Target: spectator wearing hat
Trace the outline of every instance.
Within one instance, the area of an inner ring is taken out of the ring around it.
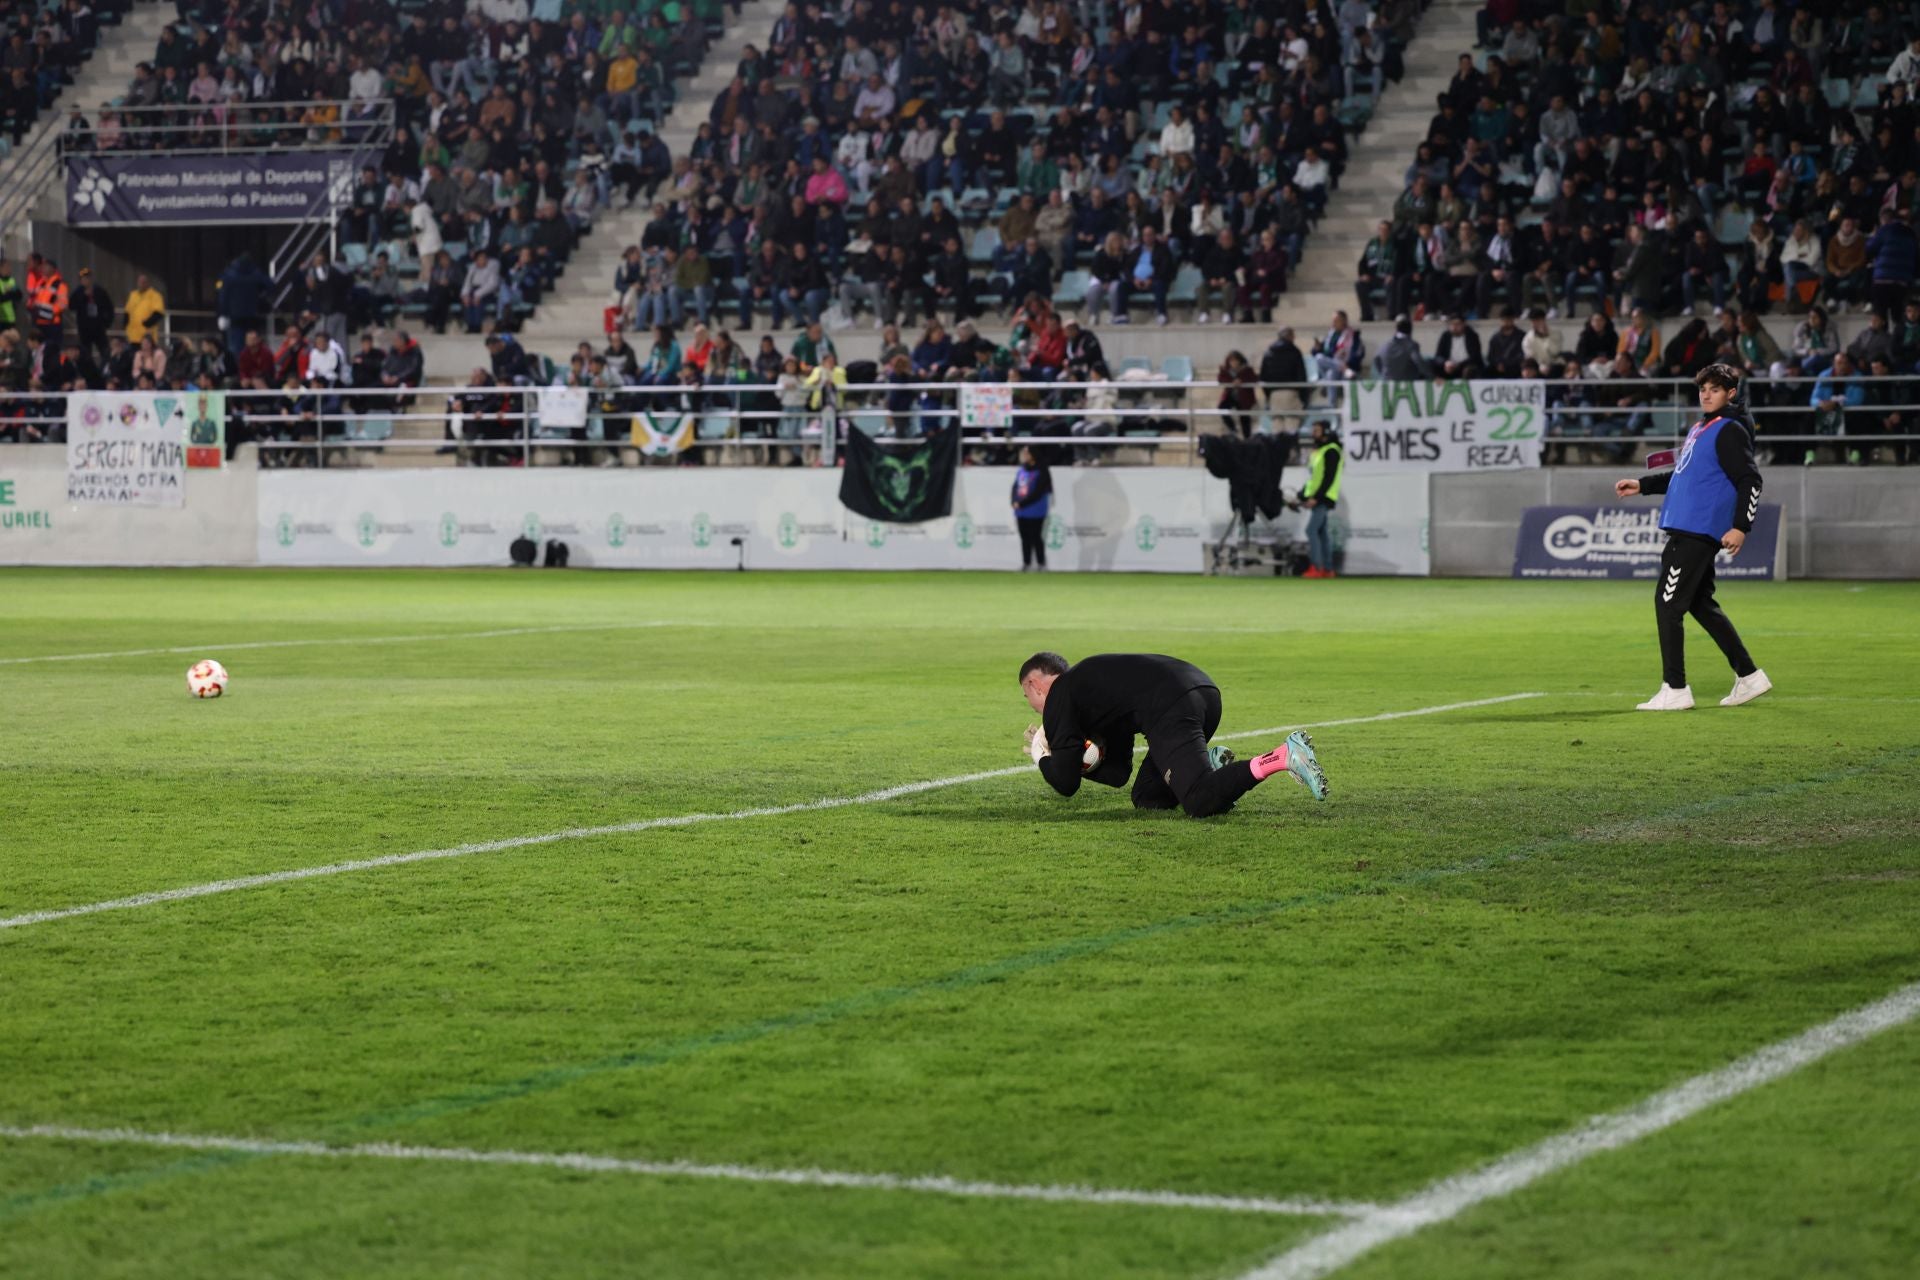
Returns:
[[[1413,335],[1413,326],[1410,317],[1400,316],[1396,322],[1394,335],[1375,356],[1374,365],[1376,374],[1384,380],[1398,382],[1431,380],[1435,375],[1433,367],[1421,351]]]
[[[1303,389],[1308,380],[1305,358],[1296,344],[1294,331],[1290,326],[1280,328],[1275,340],[1263,353],[1258,375],[1268,409],[1274,412],[1276,429],[1295,429],[1304,404]]]
[[[1499,326],[1487,341],[1485,349],[1486,371],[1489,376],[1497,378],[1518,378],[1527,358],[1523,349],[1525,334],[1517,325],[1517,312],[1512,308],[1507,308],[1502,313]]]

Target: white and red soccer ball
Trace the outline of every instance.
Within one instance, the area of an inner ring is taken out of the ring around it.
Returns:
[[[229,682],[229,674],[222,664],[215,660],[207,659],[195,663],[189,669],[187,675],[187,687],[193,696],[203,699],[219,698],[224,692]]]

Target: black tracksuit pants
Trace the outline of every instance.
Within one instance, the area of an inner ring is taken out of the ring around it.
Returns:
[[[1718,645],[1738,677],[1750,675],[1757,669],[1730,619],[1720,608],[1715,597],[1714,559],[1720,549],[1717,541],[1698,535],[1672,532],[1663,554],[1659,575],[1655,585],[1655,606],[1665,685],[1677,689],[1687,686],[1684,655],[1684,622],[1689,613]]]
[[[1208,753],[1208,741],[1219,726],[1222,710],[1219,689],[1209,686],[1191,690],[1146,733],[1148,748],[1130,793],[1136,809],[1181,809],[1192,817],[1206,817],[1225,812],[1256,784],[1249,763],[1241,760],[1215,771]]]
[[[1029,566],[1046,567],[1046,555],[1044,537],[1045,517],[1016,517],[1021,546],[1023,567]]]

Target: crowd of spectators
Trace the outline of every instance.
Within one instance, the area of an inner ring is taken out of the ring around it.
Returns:
[[[0,129],[17,147],[98,45],[101,23],[117,24],[131,7],[131,0],[102,0],[97,5],[85,0],[27,3],[17,0],[0,2]]]
[[[634,280],[618,303],[628,323],[733,308],[744,330],[763,312],[776,328],[822,320],[912,326],[920,315],[963,320],[1046,302],[1081,307],[1085,323],[1128,323],[1137,303],[1161,324],[1182,304],[1199,320],[1246,321],[1270,313],[1347,158],[1349,130],[1397,57],[1418,4],[1397,0],[1377,13],[1361,5],[1154,0],[1038,0],[915,5],[854,0],[838,7],[788,5],[763,49],[750,46],[670,175],[647,174],[640,194],[654,201]],[[690,255],[709,263],[699,287],[674,279]],[[1344,74],[1356,56],[1364,71],[1356,81]]]
[[[1550,12],[1518,0],[1493,0],[1479,16],[1483,56],[1464,54],[1406,175],[1406,189],[1359,259],[1357,292],[1362,316],[1459,312],[1488,319],[1506,307],[1572,314],[1583,304],[1622,316],[1637,305],[1657,316],[1731,307],[1763,314],[1776,307],[1871,305],[1896,312],[1915,277],[1914,190],[1920,179],[1920,120],[1913,97],[1920,74],[1920,6],[1843,5],[1837,13],[1759,3],[1601,0]]]
[[[1652,413],[1580,414],[1581,408],[1651,405],[1656,398],[1617,383],[1653,375],[1685,376],[1716,360],[1756,373],[1753,400],[1766,429],[1824,434],[1902,431],[1912,415],[1872,410],[1912,399],[1907,383],[1874,384],[1871,376],[1920,372],[1920,353],[1884,336],[1902,323],[1920,264],[1920,109],[1920,5],[1845,4],[1829,10],[1768,0],[1588,0],[1574,7],[1494,0],[1478,16],[1479,54],[1463,54],[1406,175],[1405,189],[1360,255],[1355,286],[1360,317],[1448,317],[1434,360],[1451,372],[1614,381],[1613,387],[1557,387],[1558,423],[1568,434],[1633,434],[1652,429]],[[1866,306],[1877,316],[1848,353],[1836,351],[1828,315]],[[1398,376],[1424,376],[1407,334],[1381,352]],[[1775,341],[1760,318],[1777,311],[1804,317],[1788,350]],[[1592,313],[1572,350],[1561,350],[1550,321]],[[1482,347],[1472,321],[1500,327]],[[1781,378],[1828,379],[1813,390]]]
[[[673,167],[652,130],[675,100],[674,81],[694,71],[721,25],[721,0],[673,0],[621,9],[587,0],[435,0],[422,6],[389,0],[321,0],[304,6],[248,0],[206,0],[181,5],[182,21],[164,29],[152,58],[139,64],[125,92],[91,119],[77,110],[67,124],[68,150],[129,151],[234,147],[332,146],[359,152],[364,160],[341,220],[342,255],[333,263],[354,329],[388,324],[404,313],[437,333],[458,322],[471,331],[512,328],[555,282],[576,244],[616,197],[615,186],[659,182]],[[311,271],[295,271],[274,282],[273,312],[293,316],[329,303],[312,293]]]

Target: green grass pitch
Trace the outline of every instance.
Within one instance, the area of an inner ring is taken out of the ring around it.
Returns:
[[[856,805],[629,831],[396,865],[0,929],[0,1124],[343,1145],[377,1144],[1296,1200],[1389,1203],[1920,980],[1920,585],[1731,584],[1721,596],[1777,691],[1736,711],[1716,706],[1732,677],[1701,632],[1689,632],[1696,712],[1635,714],[1659,678],[1648,585],[1109,577],[21,571],[0,572],[0,918],[282,870],[658,818],[792,805],[1023,764],[1017,665],[1031,651],[1165,650],[1200,663],[1224,689],[1225,734],[1533,693],[1547,696],[1314,730],[1334,791],[1323,806],[1281,776],[1214,821],[1135,811],[1104,787],[1061,801],[1033,775],[999,776]],[[0,1137],[0,1277],[1237,1277],[1339,1221],[1178,1205],[1062,1202],[550,1167]],[[1365,1256],[1339,1273],[1354,1278],[1911,1276],[1920,1250],[1920,1023],[1913,1023]],[[205,655],[233,672],[227,698],[195,702],[183,672]]]

